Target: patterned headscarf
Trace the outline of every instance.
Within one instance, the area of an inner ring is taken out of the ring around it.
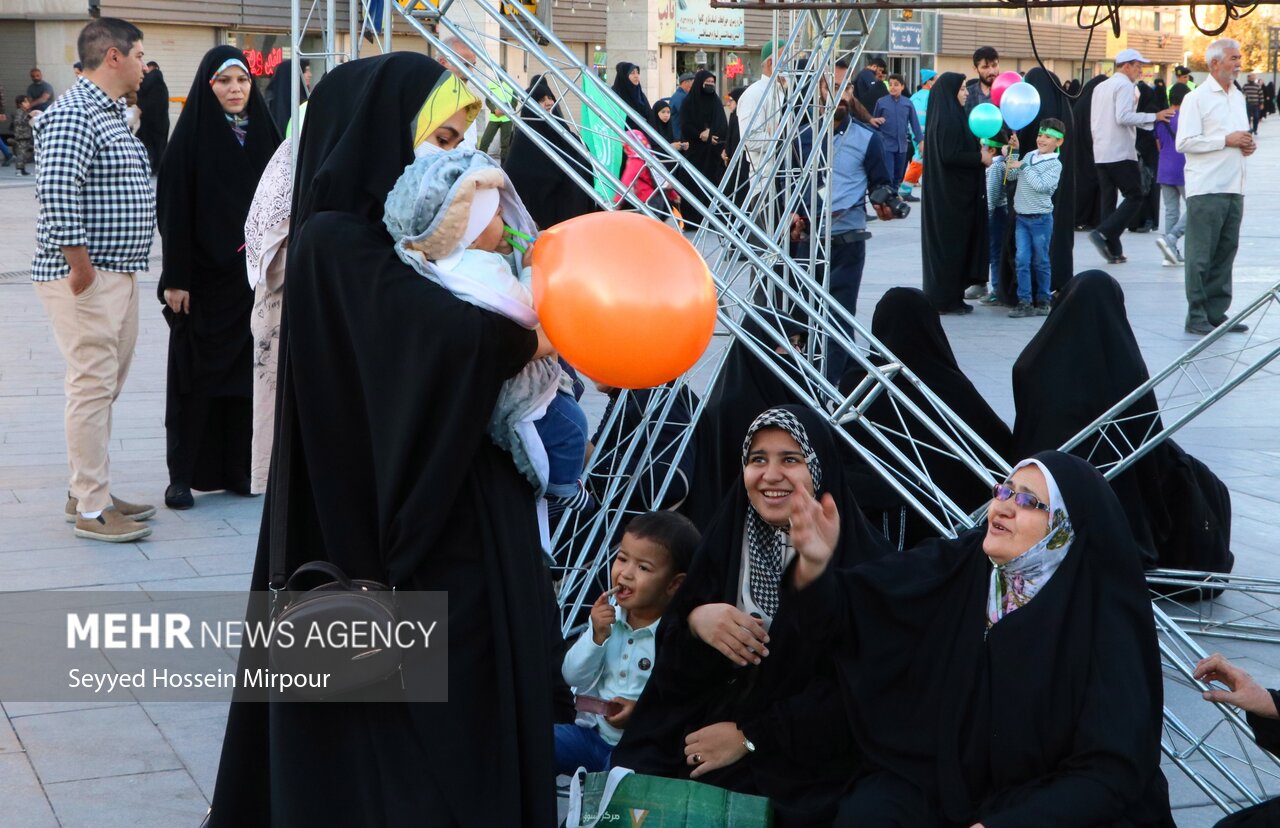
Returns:
[[[428,96],[415,120],[413,145],[416,148],[426,142],[430,135],[456,113],[465,109],[468,126],[478,117],[481,107],[481,101],[466,85],[451,73],[446,71],[440,78]]]
[[[1043,473],[1048,487],[1050,518],[1046,536],[1028,551],[1005,564],[994,564],[990,578],[987,608],[987,626],[988,630],[1005,616],[1027,604],[1049,581],[1068,552],[1075,536],[1061,493],[1052,474],[1044,464],[1035,460],[1024,460],[1015,467],[1013,472],[1034,464]]]
[[[789,529],[770,525],[751,507],[747,512],[746,531],[749,559],[749,582],[752,601],[771,617],[777,613],[779,588],[783,572],[784,553],[789,544]],[[759,415],[749,428],[744,442],[742,457],[744,468],[747,464],[752,441],[757,432],[767,428],[780,429],[793,438],[800,447],[813,482],[815,495],[821,492],[822,472],[817,456],[801,423],[791,412],[780,408],[772,408]]]
[[[225,117],[239,144],[243,146],[246,139],[249,120],[246,103],[246,109],[240,113],[235,114],[223,112]],[[248,76],[252,78],[250,71],[243,61],[235,58],[229,58],[223,62],[210,77],[209,82],[211,86],[220,75],[230,68],[239,68]]]

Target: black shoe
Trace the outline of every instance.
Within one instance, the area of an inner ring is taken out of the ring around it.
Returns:
[[[1117,264],[1117,258],[1111,251],[1108,246],[1108,242],[1099,231],[1094,230],[1089,232],[1087,237],[1090,242],[1104,259],[1110,264]]]
[[[920,198],[910,194],[902,196],[903,200],[907,202],[914,203],[920,202]]]
[[[250,478],[246,477],[232,485],[227,487],[225,491],[244,497],[251,497],[255,496],[251,488]]]
[[[171,509],[178,510],[185,510],[194,507],[194,498],[189,487],[176,484],[172,484],[166,488],[164,499],[166,506]]]
[[[31,174],[30,172],[25,169],[23,169],[18,172],[22,176],[30,176]]]
[[[1241,323],[1237,323],[1227,328],[1226,329],[1228,333],[1244,333],[1248,331],[1248,325]],[[1215,328],[1221,327],[1225,326],[1227,320],[1225,319],[1217,323],[1210,323]]]
[[[1196,322],[1187,324],[1184,329],[1186,333],[1202,336],[1214,332],[1214,326],[1207,322]]]
[[[939,311],[939,315],[963,315],[972,313],[974,309],[973,306],[964,302],[959,303]]]
[[[13,161],[13,156],[9,156],[4,159],[3,163],[0,163],[0,167],[8,167]]]

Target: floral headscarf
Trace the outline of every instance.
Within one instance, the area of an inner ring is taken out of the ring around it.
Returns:
[[[757,606],[771,617],[776,614],[778,607],[779,587],[783,573],[784,552],[789,545],[789,529],[776,527],[766,522],[752,507],[747,511],[746,532],[749,557],[749,580],[751,599]],[[757,432],[767,428],[780,429],[792,437],[800,447],[813,482],[815,494],[821,491],[822,472],[817,456],[801,423],[791,412],[780,408],[772,408],[759,415],[748,429],[744,442],[742,456],[744,468],[747,463],[752,441]]]
[[[1075,536],[1061,493],[1052,474],[1044,464],[1035,460],[1024,460],[1014,468],[1014,472],[1034,464],[1043,474],[1047,483],[1050,518],[1046,536],[1028,551],[1005,564],[994,564],[990,579],[987,606],[987,626],[988,630],[1005,616],[1027,604],[1049,581],[1068,552]]]
[[[415,149],[423,145],[431,134],[456,113],[465,109],[468,126],[475,121],[481,110],[481,101],[469,87],[450,72],[446,71],[440,78],[428,96],[415,120],[413,127],[414,135],[413,144]]]

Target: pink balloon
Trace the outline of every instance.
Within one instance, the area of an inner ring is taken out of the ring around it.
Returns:
[[[991,88],[991,102],[999,107],[1005,89],[1014,84],[1022,81],[1022,77],[1017,71],[1006,71],[997,76],[993,82]]]

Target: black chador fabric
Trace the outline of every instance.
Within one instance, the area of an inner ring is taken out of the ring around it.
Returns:
[[[1280,824],[1280,798],[1274,798],[1231,815],[1218,822],[1214,828],[1274,828]],[[1280,755],[1280,721],[1250,713],[1246,718],[1254,733],[1255,740],[1258,746],[1274,754]],[[1273,702],[1280,710],[1280,690],[1269,690]]]
[[[1072,109],[1075,127],[1074,148],[1072,157],[1075,170],[1075,225],[1092,230],[1101,220],[1101,197],[1093,151],[1091,124],[1092,96],[1097,86],[1107,79],[1108,75],[1097,75],[1085,84]]]
[[[655,775],[686,778],[691,770],[684,757],[685,736],[708,725],[726,721],[735,722],[758,749],[730,766],[699,777],[701,781],[738,791],[767,796],[773,801],[780,825],[828,825],[835,801],[856,768],[857,754],[839,707],[829,651],[811,646],[814,636],[801,637],[793,623],[797,610],[789,596],[782,596],[770,628],[769,654],[760,666],[737,668],[717,650],[695,638],[687,625],[687,615],[699,605],[719,603],[737,604],[746,522],[750,506],[740,473],[725,495],[719,514],[705,533],[685,581],[662,619],[655,669],[611,758],[611,764]],[[803,426],[820,464],[822,477],[819,493],[830,492],[842,514],[842,532],[833,565],[845,568],[887,552],[887,548],[857,517],[857,504],[845,483],[833,436],[823,421],[805,406],[785,406]],[[732,454],[741,463],[743,430]]]
[[[938,317],[922,291],[898,286],[889,290],[876,306],[872,322],[872,334],[1007,462],[1012,458],[1012,433],[960,368]],[[938,533],[926,520],[907,506],[871,469],[859,461],[855,463],[855,493],[872,526],[883,533],[895,548],[908,548]],[[916,447],[907,439],[890,436],[890,441],[910,458],[918,451],[931,479],[952,501],[969,512],[979,507],[990,497],[990,488],[961,462],[950,457],[941,446],[924,434],[913,434],[916,439],[937,446],[937,451]],[[868,419],[895,432],[901,432],[901,419],[884,393],[868,408]],[[876,455],[889,461],[888,453],[868,436],[863,428],[855,424],[848,426],[850,433]],[[928,413],[932,408],[915,386],[899,378],[895,383],[921,409]],[[841,390],[848,394],[866,374],[856,365],[841,381]]]
[[[697,450],[689,496],[680,510],[705,532],[720,509],[725,494],[736,481],[740,487],[742,471],[740,452],[743,438],[754,419],[769,408],[800,403],[799,399],[765,362],[740,341],[734,341],[718,379],[710,391],[705,408],[695,428]],[[770,349],[768,359],[772,364],[804,386],[791,357],[780,355]],[[758,327],[748,323],[748,331],[760,337]]]
[[[292,77],[292,60],[285,60],[277,68],[265,91],[265,97],[271,116],[282,136],[292,116],[292,98],[289,85]],[[309,100],[305,82],[299,76],[299,104]]]
[[[138,106],[141,111],[141,118],[137,136],[147,149],[152,172],[158,172],[168,142],[170,125],[169,110],[169,92],[161,69],[153,69],[144,76],[138,92]]]
[[[1137,129],[1135,143],[1144,191],[1141,207],[1128,226],[1129,231],[1153,230],[1158,228],[1160,220],[1160,186],[1155,182],[1158,171],[1159,153],[1155,131],[1151,129]],[[1159,104],[1159,94],[1152,86],[1141,80],[1137,85],[1139,97],[1134,111],[1145,113],[1156,113],[1165,108]]]
[[[703,69],[695,75],[692,88],[680,108],[681,139],[690,143],[685,157],[715,188],[719,186],[725,170],[721,155],[728,137],[728,122],[720,95],[713,86],[707,87],[705,83],[713,78],[713,74]],[[682,180],[703,205],[710,199],[692,178],[681,173]],[[698,222],[702,214],[698,208],[686,201],[681,208],[686,221]],[[710,131],[705,142],[700,136],[704,130]]]
[[[924,291],[938,311],[954,310],[963,302],[963,293],[969,285],[985,283],[989,279],[984,172],[978,142],[969,129],[966,114],[957,97],[964,78],[960,73],[948,72],[938,78],[931,91],[927,112],[924,169],[924,184],[931,196],[922,202],[921,234]]]
[[[1015,456],[1061,446],[1149,378],[1148,370],[1126,316],[1122,287],[1102,271],[1085,271],[1074,278],[1061,292],[1052,313],[1015,362],[1012,374],[1016,416],[1013,438]],[[1234,558],[1229,550],[1231,515],[1229,492],[1204,464],[1184,452],[1173,440],[1165,440],[1110,483],[1126,507],[1131,527],[1147,566],[1230,572]],[[1154,394],[1146,394],[1129,408],[1120,435],[1112,433],[1108,439],[1093,437],[1071,451],[1097,465],[1117,460],[1116,447],[1136,447],[1162,427]]]
[[[643,89],[642,85],[633,84],[630,80],[629,75],[633,69],[638,70],[638,66],[628,62],[621,62],[616,65],[612,89],[618,96],[632,111],[627,114],[627,129],[640,129],[639,124],[647,121],[651,112],[651,106]]]
[[[276,450],[287,428],[294,446],[286,464],[275,458],[264,511],[281,495],[281,467],[289,469],[287,570],[314,559],[330,561],[351,576],[378,579],[403,589],[448,591],[449,703],[286,704],[232,701],[212,808],[211,825],[555,825],[551,686],[562,641],[551,634],[554,610],[530,486],[484,432],[503,380],[517,373],[537,348],[534,335],[504,318],[463,302],[399,261],[381,221],[383,199],[413,155],[413,121],[444,69],[426,56],[400,52],[339,65],[316,88],[300,147],[282,333],[278,412]],[[268,530],[261,533],[252,588],[267,588]],[[406,685],[420,680],[412,660],[406,665]]]
[[[1071,104],[1057,76],[1036,66],[1026,73],[1025,81],[1033,86],[1040,95],[1041,107],[1033,122],[1017,133],[1021,158],[1035,150],[1040,123],[1046,118],[1056,118],[1064,124],[1066,138],[1059,152],[1062,171],[1058,186],[1053,198],[1053,229],[1050,244],[1051,290],[1060,290],[1074,275],[1073,248],[1075,237],[1075,154],[1079,147],[1078,130],[1074,122]],[[1002,300],[1011,305],[1017,305],[1016,240],[1016,223],[1011,217],[1006,223],[1002,252],[999,291]],[[1014,215],[1012,187],[1009,199],[1009,214]]]
[[[596,207],[590,195],[583,190],[528,137],[518,129],[512,140],[510,151],[503,166],[522,201],[539,228],[544,229],[576,216],[595,211]],[[589,183],[593,175],[585,146],[577,136],[566,138],[558,133],[533,110],[541,105],[537,101],[551,94],[550,87],[540,74],[532,79],[528,89],[530,97],[521,109],[520,118],[540,136]],[[557,103],[552,115],[563,129],[569,129]]]
[[[216,399],[235,398],[250,406],[252,390],[252,342],[249,325],[254,293],[247,283],[244,244],[244,221],[262,172],[281,140],[260,94],[252,86],[244,113],[249,118],[243,147],[239,143],[208,81],[227,59],[245,60],[243,54],[232,46],[219,46],[204,55],[164,157],[157,181],[157,214],[163,245],[163,269],[156,294],[162,303],[166,288],[190,291],[190,313],[177,315],[165,305],[162,312],[170,328],[167,379],[166,421],[170,482],[202,490],[234,488],[247,481],[251,432],[208,429],[193,443],[192,430],[184,424],[185,409],[195,398]]]
[[[1123,509],[1098,472],[1081,460],[1054,451],[1035,455],[1054,475],[1075,531],[1074,542],[1048,583],[1028,602],[987,629],[987,601],[992,564],[982,551],[985,525],[953,540],[936,540],[848,571],[830,570],[798,595],[806,631],[842,630],[840,675],[852,726],[869,765],[909,786],[934,818],[910,824],[948,826],[1128,826],[1172,826],[1166,781],[1159,767],[1162,712],[1162,677],[1155,627],[1139,554],[1129,533]],[[874,818],[896,805],[891,794],[858,786],[844,807],[852,825],[883,825]]]
[[[752,169],[748,158],[744,152],[732,170],[728,171],[723,180],[722,188],[739,207],[744,206],[749,188]],[[732,160],[742,140],[739,118],[736,109],[729,118],[728,136],[724,148],[726,157]],[[746,90],[746,87],[736,87],[729,93],[736,105]]]

